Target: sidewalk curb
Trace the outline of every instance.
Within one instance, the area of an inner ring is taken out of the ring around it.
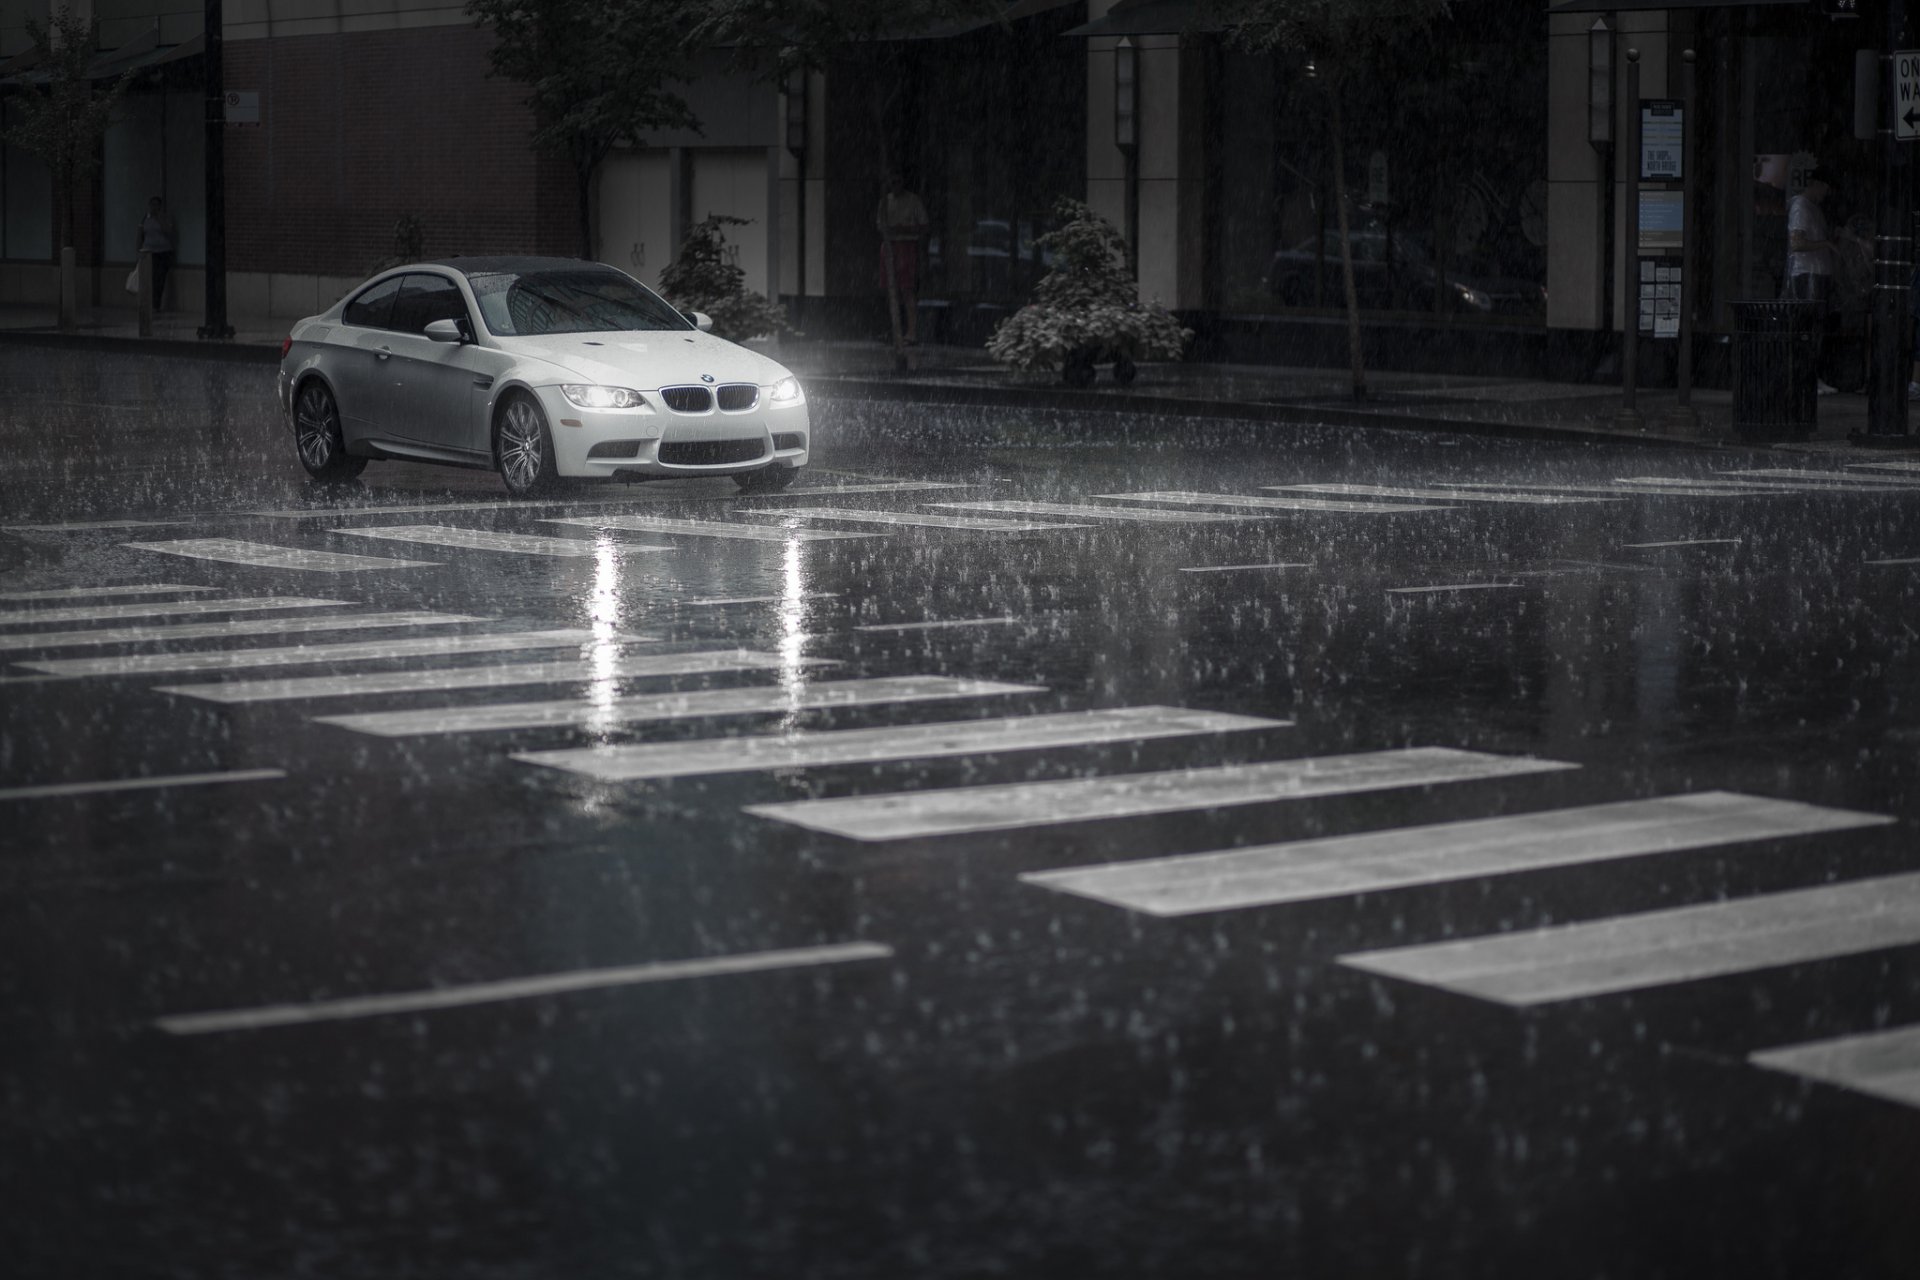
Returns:
[[[209,340],[165,337],[131,338],[79,331],[0,329],[0,341],[17,344],[112,352],[120,354],[145,354],[230,362],[278,364],[280,353],[279,344],[231,340]]]

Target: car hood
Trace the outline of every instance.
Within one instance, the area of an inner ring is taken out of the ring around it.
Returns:
[[[702,380],[702,375],[711,375],[715,383],[740,382],[769,385],[789,372],[773,360],[724,339],[699,331],[647,331],[643,332],[584,333],[496,338],[499,347],[513,356],[554,366],[556,378],[574,377],[586,383],[645,390]]]

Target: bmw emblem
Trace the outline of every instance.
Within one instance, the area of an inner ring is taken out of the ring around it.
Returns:
[[[702,382],[710,384],[715,382],[715,375],[704,373],[700,375],[700,377]]]

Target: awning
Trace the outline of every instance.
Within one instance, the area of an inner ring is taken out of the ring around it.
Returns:
[[[180,44],[164,46],[159,43],[159,33],[156,25],[119,48],[98,56],[87,66],[85,74],[89,80],[116,79],[127,73],[199,55],[204,49],[204,33],[198,33]],[[50,73],[41,67],[37,50],[31,49],[0,64],[0,85],[45,85],[51,80]]]
[[[1223,26],[1219,19],[1203,12],[1202,0],[1120,0],[1106,15],[1064,32],[1064,36],[1113,36],[1160,35],[1215,31]]]
[[[1576,13],[1595,13],[1609,11],[1697,10],[1712,8],[1739,8],[1796,6],[1814,12],[1810,0],[1566,0],[1550,7],[1549,14]]]

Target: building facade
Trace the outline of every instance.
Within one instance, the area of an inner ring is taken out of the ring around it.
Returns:
[[[806,334],[876,336],[886,330],[873,212],[889,169],[922,197],[930,217],[919,302],[925,339],[978,344],[1048,269],[1042,238],[1060,196],[1084,200],[1130,234],[1143,298],[1176,310],[1199,334],[1197,355],[1287,363],[1338,362],[1346,345],[1337,225],[1344,193],[1365,342],[1375,363],[1605,378],[1630,320],[1645,327],[1650,376],[1658,376],[1678,306],[1691,306],[1712,378],[1714,345],[1732,330],[1734,301],[1779,295],[1786,200],[1816,161],[1847,176],[1828,213],[1868,242],[1879,155],[1853,121],[1856,51],[1873,43],[1868,23],[1831,22],[1804,0],[1644,9],[1576,0],[1498,0],[1459,6],[1430,32],[1395,42],[1363,74],[1334,78],[1296,55],[1245,52],[1182,0],[1021,1],[999,23],[846,49],[812,74],[779,84],[720,51],[692,63],[683,90],[702,128],[641,138],[605,162],[593,196],[594,255],[653,282],[691,223],[716,212],[745,220],[728,237],[749,287],[787,300]],[[421,254],[574,253],[578,245],[571,171],[532,149],[518,85],[488,76],[490,39],[456,0],[225,0],[226,248],[230,315],[292,317],[318,310],[415,237]],[[132,304],[122,289],[147,196],[163,196],[181,232],[173,305],[198,308],[205,240],[200,10],[173,0],[75,0],[99,24],[98,76],[133,70],[134,84],[77,204],[83,299],[102,312]],[[1681,126],[1695,194],[1682,214],[1699,258],[1685,289],[1641,286],[1672,286],[1672,238],[1631,253],[1626,202],[1626,49],[1637,50],[1642,99],[1680,99],[1684,50],[1695,51],[1696,107]],[[29,154],[0,153],[0,304],[46,303],[55,288],[49,178]],[[33,88],[25,21],[46,19],[49,0],[0,0],[0,105]]]

